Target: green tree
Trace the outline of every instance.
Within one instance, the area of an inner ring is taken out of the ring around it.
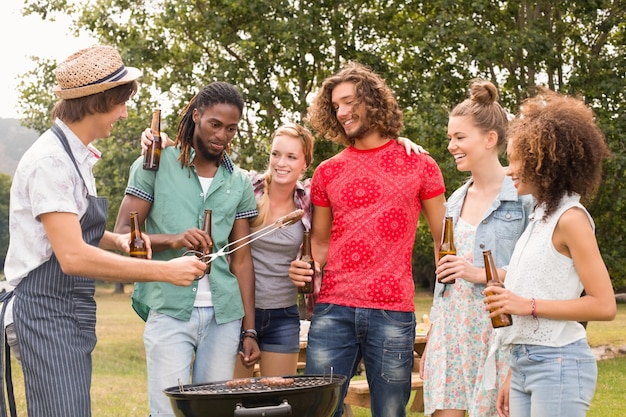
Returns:
[[[626,222],[621,214],[624,210],[624,140],[621,134],[626,127],[624,113],[626,82],[625,26],[623,22],[626,11],[626,1],[499,1],[477,0],[470,2],[433,1],[429,2],[396,2],[388,7],[396,11],[391,27],[397,28],[390,36],[390,47],[382,49],[386,62],[393,62],[399,77],[389,77],[406,108],[408,137],[419,137],[417,131],[426,134],[423,141],[440,163],[449,193],[465,179],[465,174],[456,172],[442,145],[448,143],[445,139],[446,112],[463,98],[468,81],[475,77],[490,79],[499,87],[503,104],[513,113],[517,110],[525,98],[532,94],[536,85],[545,85],[554,90],[583,97],[595,111],[615,156],[605,166],[606,179],[597,196],[588,206],[595,219],[598,241],[616,289],[626,289],[626,273],[620,248],[626,227]]]
[[[200,87],[213,80],[227,80],[243,89],[247,109],[233,153],[238,163],[246,168],[263,169],[267,156],[268,138],[272,130],[285,120],[302,121],[308,104],[322,80],[351,58],[369,65],[386,78],[405,111],[405,135],[421,142],[441,165],[449,194],[465,180],[467,174],[458,172],[446,150],[447,112],[465,97],[468,82],[475,77],[487,78],[499,86],[503,103],[513,114],[538,83],[559,91],[582,96],[593,107],[615,156],[606,166],[606,182],[589,208],[596,220],[598,240],[616,288],[626,288],[626,270],[619,251],[626,228],[623,212],[624,141],[620,135],[626,128],[623,109],[626,78],[625,30],[626,0],[496,1],[492,0],[408,2],[399,0],[240,0],[162,1],[94,0],[77,9],[63,0],[26,0],[25,11],[49,18],[58,12],[73,15],[76,30],[85,30],[101,41],[121,48],[126,63],[144,69],[142,96],[138,98],[136,116],[147,123],[151,109],[140,107],[141,101],[162,94],[173,109],[180,109]],[[414,274],[417,282],[426,286],[433,281],[432,243],[423,221],[416,239]],[[38,114],[49,107],[49,98],[43,98],[41,81],[37,87],[24,86],[25,103],[39,103],[27,116],[32,126],[42,121]],[[335,153],[339,147],[320,141],[316,147],[315,164]],[[43,65],[37,79],[50,83],[49,67]],[[173,127],[177,121],[174,110],[164,118]],[[120,137],[138,138],[139,128]],[[119,173],[111,171],[107,178],[113,181]],[[123,189],[110,187],[112,193]]]

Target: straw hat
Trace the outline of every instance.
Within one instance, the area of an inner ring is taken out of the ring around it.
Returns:
[[[131,67],[125,67],[118,51],[114,47],[97,45],[79,51],[73,54],[56,68],[56,78],[57,84],[53,89],[54,93],[62,99],[74,99],[102,92],[137,79],[143,74],[139,69]]]

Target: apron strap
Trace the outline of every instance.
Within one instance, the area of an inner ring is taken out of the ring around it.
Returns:
[[[61,142],[64,148],[70,157],[73,163],[78,174],[86,187],[86,184],[71,150],[66,136],[62,130],[57,124],[53,124],[51,128],[52,131],[57,137]]]
[[[6,412],[7,406],[7,401],[11,417],[17,417],[12,378],[10,348],[6,336],[6,331],[4,325],[5,314],[7,305],[13,295],[13,291],[11,291],[0,294],[0,302],[2,302],[2,308],[0,312],[0,328],[2,329],[0,339],[0,361],[3,361],[4,369],[4,380],[0,377],[0,416],[3,417],[7,416]],[[4,391],[4,383],[6,381],[7,400],[5,400]]]

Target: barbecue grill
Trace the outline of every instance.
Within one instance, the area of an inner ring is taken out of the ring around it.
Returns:
[[[341,388],[347,378],[340,375],[295,375],[282,377],[278,379],[258,377],[211,383],[184,385],[168,388],[164,392],[169,398],[176,417],[290,417],[330,417],[336,409],[339,400]]]

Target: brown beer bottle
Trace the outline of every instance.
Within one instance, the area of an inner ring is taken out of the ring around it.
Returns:
[[[456,255],[456,249],[454,244],[453,231],[453,217],[446,217],[445,220],[442,241],[439,250],[439,259],[446,255]],[[455,280],[450,281],[446,284],[454,284]],[[442,281],[438,279],[440,283]]]
[[[142,237],[138,217],[138,211],[134,211],[130,213],[130,224],[131,228],[130,241],[130,250],[129,254],[131,257],[147,259],[147,249],[144,241]]]
[[[502,283],[499,279],[497,269],[490,250],[483,251],[483,253],[486,275],[486,286],[496,286],[503,287]],[[512,325],[512,318],[510,314],[506,313],[503,313],[491,318],[493,328],[506,327]],[[495,294],[492,292],[485,292],[486,297]]]
[[[152,171],[156,171],[159,169],[160,155],[162,146],[160,132],[160,127],[161,109],[155,109],[153,113],[151,127],[150,129],[153,136],[153,142],[148,147],[144,155],[143,169]]]
[[[202,230],[206,232],[209,236],[211,238],[208,250],[204,253],[207,254],[212,253],[214,247],[212,235],[212,210],[206,209],[204,212],[204,216]],[[204,274],[209,274],[211,269],[212,262],[208,263]]]
[[[298,292],[302,294],[309,294],[313,293],[314,287],[315,271],[315,265],[314,260],[312,256],[311,249],[311,242],[310,231],[304,231],[301,255],[298,259],[305,262],[309,263],[314,272],[314,274],[310,277],[313,279],[309,282],[306,282],[304,286],[298,287]]]

